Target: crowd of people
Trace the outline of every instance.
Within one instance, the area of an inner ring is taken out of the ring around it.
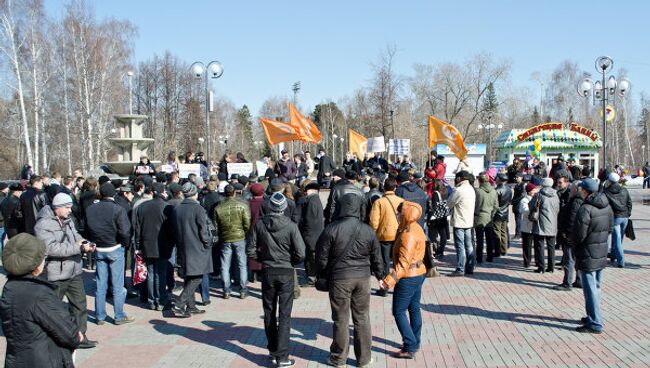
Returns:
[[[99,343],[86,337],[88,315],[82,269],[94,270],[96,286],[94,321],[99,326],[110,320],[117,326],[135,321],[124,310],[125,299],[138,296],[144,307],[184,319],[203,313],[210,300],[211,280],[220,285],[223,299],[248,297],[248,283],[261,281],[264,326],[271,363],[286,368],[296,363],[289,356],[291,314],[294,301],[300,297],[300,287],[313,287],[328,293],[334,325],[328,365],[344,367],[349,351],[349,318],[351,314],[354,328],[354,352],[360,367],[372,364],[370,318],[371,276],[377,279],[376,296],[386,298],[388,289],[394,289],[392,311],[403,342],[392,357],[412,360],[420,348],[422,323],[420,303],[424,278],[440,276],[437,268],[452,237],[456,255],[455,268],[449,276],[468,277],[485,262],[507,255],[513,239],[521,239],[524,269],[535,266],[535,273],[555,272],[557,248],[561,250],[564,275],[556,290],[584,289],[586,315],[577,331],[599,334],[604,327],[599,305],[602,277],[608,256],[616,267],[626,267],[622,244],[632,209],[631,199],[617,172],[600,172],[600,182],[590,177],[590,170],[558,158],[549,172],[541,164],[531,165],[516,160],[501,172],[489,169],[475,177],[463,160],[449,182],[444,157],[433,150],[422,171],[405,156],[391,164],[380,154],[371,154],[361,160],[349,152],[339,166],[321,148],[314,159],[308,151],[291,156],[285,149],[276,163],[265,154],[266,172],[243,175],[228,175],[228,163],[246,163],[245,155],[227,153],[219,165],[209,168],[202,153],[169,154],[165,163],[172,171],[159,173],[144,155],[128,181],[105,176],[84,178],[78,169],[70,176],[34,174],[24,169],[21,182],[0,183],[2,220],[3,266],[9,277],[0,300],[0,313],[7,342],[6,366],[39,366],[50,358],[64,366],[71,362],[73,349],[94,347]],[[180,163],[200,163],[202,173],[181,178],[177,170]],[[510,238],[510,210],[515,218],[514,238]],[[113,313],[109,320],[105,302],[112,297]],[[329,189],[327,202],[321,200],[321,190]],[[61,301],[67,298],[67,312]]]

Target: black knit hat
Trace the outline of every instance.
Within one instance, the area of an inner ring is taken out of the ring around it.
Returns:
[[[116,194],[116,190],[114,186],[109,182],[107,182],[100,186],[100,193],[102,198],[114,197]]]

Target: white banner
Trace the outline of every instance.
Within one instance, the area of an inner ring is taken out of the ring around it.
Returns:
[[[189,174],[194,174],[199,177],[201,173],[200,164],[179,164],[178,167],[179,173],[179,177],[182,178],[188,178]]]
[[[248,177],[253,171],[253,164],[251,163],[228,163],[227,165],[228,175],[232,177],[233,174],[236,174],[240,176],[244,176]]]
[[[175,170],[173,165],[161,165],[159,172],[160,171],[167,173],[173,173]]]
[[[258,177],[263,176],[264,176],[268,168],[268,165],[263,161],[256,161],[256,165],[257,173]]]
[[[410,154],[410,139],[389,139],[389,155],[406,155]]]
[[[386,150],[385,145],[385,141],[383,136],[379,137],[368,138],[367,147],[367,152],[385,152]]]

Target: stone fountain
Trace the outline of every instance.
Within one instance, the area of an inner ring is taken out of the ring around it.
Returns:
[[[114,115],[118,129],[119,137],[109,139],[110,143],[117,149],[117,161],[106,162],[105,164],[111,173],[126,177],[134,173],[135,168],[138,163],[142,155],[147,155],[148,148],[154,142],[154,138],[143,138],[143,125],[148,117],[147,115],[125,114]],[[159,165],[161,161],[151,161],[155,166]]]

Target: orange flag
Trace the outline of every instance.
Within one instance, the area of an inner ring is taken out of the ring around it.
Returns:
[[[282,142],[286,142],[299,139],[298,135],[293,127],[286,123],[276,121],[265,118],[260,118],[260,121],[263,128],[269,144],[274,145]]]
[[[467,156],[467,150],[465,146],[463,138],[457,128],[450,124],[432,116],[429,116],[428,120],[429,128],[429,148],[431,148],[437,144],[446,144],[454,154],[462,161]]]
[[[289,112],[290,120],[289,125],[294,128],[299,138],[296,138],[304,142],[319,143],[321,140],[321,133],[313,122],[302,115],[293,104],[289,103]]]
[[[367,138],[363,136],[351,129],[349,129],[349,135],[348,139],[349,145],[349,151],[357,154],[357,158],[360,160],[363,160],[366,152],[367,152]]]

